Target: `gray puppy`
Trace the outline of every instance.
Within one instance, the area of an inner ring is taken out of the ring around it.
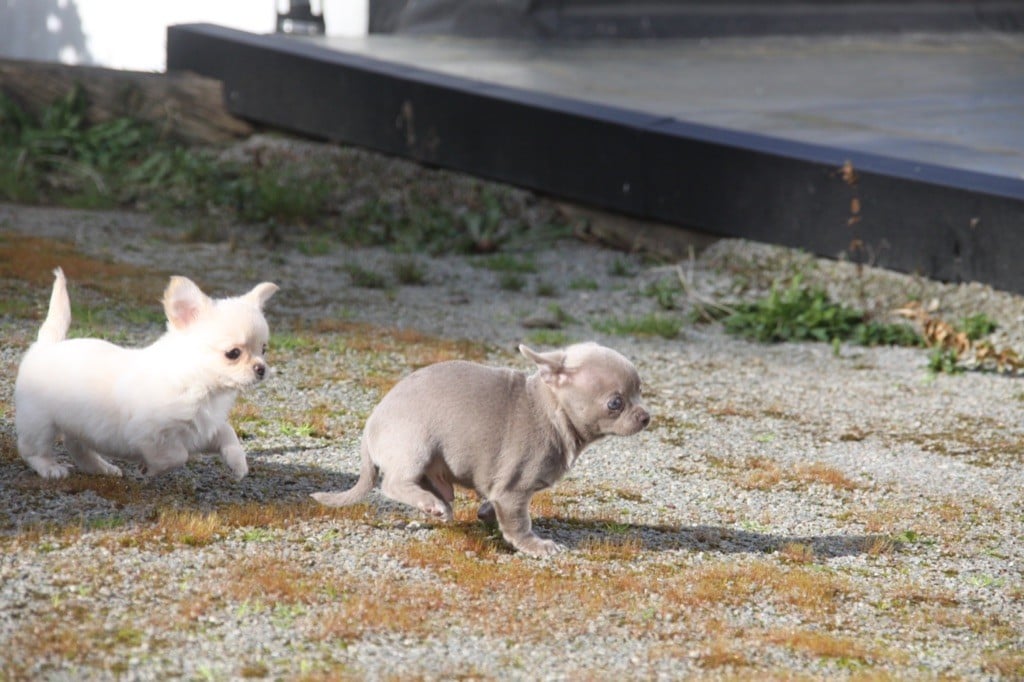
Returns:
[[[382,494],[446,521],[452,519],[453,484],[473,489],[485,500],[478,515],[486,521],[496,518],[503,536],[513,547],[536,556],[558,552],[562,546],[534,534],[528,508],[533,495],[560,480],[588,445],[608,435],[633,435],[645,428],[652,419],[640,401],[641,382],[635,367],[618,352],[594,343],[583,343],[540,354],[520,344],[519,351],[538,366],[533,375],[461,361],[442,362],[416,371],[398,383],[373,410],[365,426],[361,446],[362,465],[358,482],[348,491],[312,494],[315,499],[328,506],[352,505],[367,496],[380,474]]]

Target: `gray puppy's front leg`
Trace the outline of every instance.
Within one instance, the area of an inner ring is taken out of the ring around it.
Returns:
[[[506,492],[489,501],[497,518],[498,524],[504,538],[518,550],[537,556],[545,556],[559,552],[564,548],[554,541],[541,538],[532,531],[532,524],[529,514],[529,503],[532,493],[514,492]],[[480,514],[484,512],[485,503],[481,508]]]

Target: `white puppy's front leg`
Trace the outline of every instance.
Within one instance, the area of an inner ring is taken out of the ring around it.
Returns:
[[[246,455],[234,430],[226,421],[221,425],[216,434],[214,445],[219,452],[225,464],[232,472],[237,480],[244,478],[248,472]]]

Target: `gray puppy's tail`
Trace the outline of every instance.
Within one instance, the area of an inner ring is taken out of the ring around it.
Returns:
[[[53,272],[55,279],[51,295],[47,316],[40,328],[37,338],[39,342],[52,343],[63,341],[66,337],[71,321],[71,311],[65,276],[62,270],[59,266]]]
[[[372,489],[376,483],[378,474],[378,469],[372,461],[367,445],[364,438],[361,444],[361,468],[359,478],[353,487],[344,491],[314,493],[310,496],[325,506],[337,507],[355,504],[364,498]]]

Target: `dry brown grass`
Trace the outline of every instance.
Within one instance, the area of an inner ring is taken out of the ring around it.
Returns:
[[[212,511],[160,509],[155,522],[150,530],[150,534],[167,542],[201,546],[209,543],[233,530],[241,528],[287,528],[301,521],[312,519],[367,520],[369,508],[364,504],[338,508],[325,507],[309,499],[295,502],[259,503],[249,502],[224,505]]]
[[[820,463],[813,463],[794,467],[795,478],[801,482],[809,484],[822,484],[836,489],[847,490],[853,490],[863,487],[844,474],[839,470]]]
[[[648,650],[649,660],[656,661],[668,659],[691,659],[700,668],[716,671],[715,679],[734,679],[728,675],[731,668],[744,668],[752,665],[751,655],[757,656],[755,646],[761,643],[745,637],[745,632],[729,626],[716,616],[695,622],[688,617],[687,624],[696,627],[694,631],[674,636],[671,640],[656,644]],[[699,633],[695,637],[691,632]]]
[[[958,500],[951,499],[947,499],[933,505],[929,511],[941,521],[944,523],[950,523],[962,521],[966,513],[963,506]]]
[[[319,600],[323,594],[330,579],[326,576],[302,569],[293,562],[273,555],[257,555],[245,557],[230,567],[226,579],[221,582],[221,587],[225,596],[235,602],[255,602],[271,604],[309,604]]]
[[[131,301],[151,303],[159,300],[160,294],[166,285],[167,277],[163,274],[152,270],[123,263],[108,262],[79,253],[73,245],[66,242],[40,237],[6,233],[0,235],[0,279],[20,280],[40,289],[42,296],[53,283],[52,270],[58,266],[62,267],[72,286],[76,283],[87,286],[122,301]]]
[[[39,617],[25,621],[12,634],[5,646],[13,655],[0,664],[0,678],[13,680],[22,679],[32,679],[29,675],[30,666],[43,661],[60,662],[70,662],[98,667],[102,665],[102,653],[97,650],[108,636],[106,629],[83,607],[77,609],[66,605],[45,617]]]
[[[10,636],[4,643],[4,655],[0,657],[0,679],[36,679],[29,674],[31,667],[44,661],[58,665],[69,662],[105,670],[113,659],[121,658],[142,645],[145,638],[143,631],[154,624],[156,614],[130,611],[114,615],[103,605],[98,605],[92,595],[101,588],[111,589],[119,583],[116,562],[111,558],[93,565],[83,571],[77,563],[56,567],[53,585],[60,588],[44,602],[29,603],[17,616],[17,627],[10,630]],[[148,642],[149,651],[159,648],[160,641],[157,637]]]
[[[348,584],[340,595],[315,608],[303,627],[314,639],[327,640],[355,641],[372,632],[399,632],[421,636],[435,631],[440,626],[450,626],[459,622],[461,616],[468,616],[466,605],[456,604],[457,594],[441,585],[426,585],[419,582],[415,583],[397,578],[379,579],[356,585]]]
[[[142,482],[126,477],[114,476],[90,475],[75,472],[63,479],[44,479],[34,475],[23,477],[18,482],[18,487],[25,491],[36,490],[51,493],[74,494],[90,491],[98,496],[122,506],[141,503],[147,495]]]
[[[751,664],[749,658],[743,653],[737,650],[737,643],[729,640],[716,640],[711,643],[706,651],[700,653],[697,658],[697,663],[701,668],[712,669],[724,667],[745,667]]]
[[[374,393],[379,397],[383,397],[396,385],[403,375],[401,371],[388,372],[372,371],[364,374],[358,378],[358,384]]]
[[[559,493],[554,489],[549,489],[536,494],[531,498],[530,505],[531,514],[535,517],[550,518],[557,518],[564,513],[564,505],[559,502],[560,498],[564,499],[565,495],[563,493]]]
[[[894,532],[899,528],[905,527],[910,520],[915,518],[916,514],[908,507],[895,507],[891,505],[881,505],[881,506],[865,510],[854,516],[864,524],[865,530],[869,533],[885,533]]]
[[[261,419],[261,412],[259,407],[251,401],[247,400],[244,396],[240,396],[233,408],[231,414],[232,421],[242,421],[257,420]]]
[[[600,614],[612,611],[632,612],[639,608],[637,601],[650,585],[645,573],[634,570],[620,570],[614,565],[596,563],[583,567],[561,562],[537,564],[513,555],[495,539],[480,532],[467,532],[446,528],[443,537],[420,540],[410,544],[403,552],[403,559],[411,565],[431,571],[456,594],[457,618],[473,623],[484,632],[497,636],[515,636],[535,640],[550,632],[552,611],[557,612],[559,630],[571,636],[585,632],[589,622]],[[481,613],[478,605],[482,600],[489,606]]]
[[[1024,653],[1012,650],[985,653],[982,658],[982,669],[985,673],[999,676],[1005,679],[1012,680],[1024,679]]]
[[[432,336],[415,330],[381,327],[366,323],[334,319],[317,320],[310,328],[295,331],[310,335],[306,352],[329,347],[360,354],[360,370],[356,373],[344,368],[332,367],[330,377],[318,375],[306,378],[309,388],[317,388],[322,380],[339,381],[353,381],[380,397],[387,393],[402,377],[419,368],[439,362],[454,360],[485,361],[489,350],[485,344],[473,341]],[[306,323],[296,321],[293,326]],[[302,353],[304,349],[300,348],[294,352]]]
[[[685,579],[671,581],[667,593],[674,601],[693,607],[701,607],[744,604],[753,601],[769,600],[776,604],[791,606],[810,616],[831,613],[852,593],[852,588],[846,579],[825,570],[810,568],[781,566],[769,561],[761,560],[748,563],[713,563],[692,568],[681,574]]]
[[[14,534],[0,534],[0,547],[12,549],[20,549],[40,546],[53,547],[63,547],[71,545],[82,537],[84,530],[81,524],[73,524],[61,525],[45,523],[36,523],[18,528]]]
[[[864,550],[867,555],[874,557],[884,556],[895,553],[899,547],[898,543],[889,537],[883,536],[875,536],[867,538]]]
[[[487,348],[484,344],[474,341],[442,338],[409,329],[383,328],[367,323],[330,319],[323,319],[314,324],[313,331],[320,334],[330,334],[341,337],[346,347],[356,351],[378,353],[395,353],[401,355],[409,366],[414,369],[439,362],[458,359],[476,361],[483,361],[487,356]]]
[[[779,555],[783,560],[791,563],[804,564],[814,563],[816,557],[813,548],[809,545],[797,542],[790,542],[783,545],[778,551]]]
[[[894,540],[891,547],[884,547],[884,537],[897,538],[906,533],[913,533],[917,538],[938,541],[955,547],[962,542],[970,530],[973,514],[983,513],[984,500],[972,500],[956,501],[955,500],[924,501],[920,504],[885,502],[866,508],[851,508],[848,519],[862,524],[866,532],[877,536],[878,545],[874,554],[884,554],[899,547],[900,541]],[[964,505],[972,509],[971,515],[966,512]]]
[[[924,605],[929,605],[945,607],[957,607],[959,602],[954,593],[949,590],[927,587],[908,582],[903,582],[894,586],[887,592],[886,597],[893,606],[900,607],[916,607]]]
[[[288,411],[274,419],[283,425],[287,424],[294,429],[314,438],[339,438],[346,435],[347,430],[340,422],[337,410],[325,403],[317,403],[305,409]]]
[[[577,551],[581,552],[588,560],[600,562],[608,561],[629,562],[637,560],[642,554],[644,547],[642,539],[634,535],[629,535],[624,537],[586,538],[578,547]]]
[[[768,560],[740,563],[729,560],[691,567],[647,563],[639,539],[628,537],[585,543],[575,553],[574,561],[537,564],[512,556],[497,539],[481,530],[442,527],[437,535],[410,543],[402,553],[404,563],[429,570],[462,596],[455,603],[487,601],[493,617],[478,626],[497,636],[542,637],[550,624],[536,612],[537,605],[568,605],[564,613],[559,610],[558,630],[569,635],[586,631],[587,623],[603,614],[620,612],[633,629],[650,627],[642,613],[657,613],[685,620],[720,612],[724,607],[760,604],[768,600],[779,608],[793,608],[808,622],[824,621],[855,593],[847,580],[821,568],[782,565]],[[457,618],[476,618],[472,613],[459,614]]]
[[[156,507],[151,522],[138,522],[129,527],[101,531],[97,543],[115,550],[119,547],[160,548],[171,550],[177,547],[203,547],[219,541],[234,531],[249,528],[272,529],[286,529],[298,523],[312,519],[365,521],[373,516],[366,504],[340,508],[325,507],[310,500],[268,503],[245,502],[224,505],[212,510],[202,510],[164,506]],[[53,540],[54,529],[39,530],[38,537]],[[24,531],[17,537],[28,538]]]
[[[864,487],[835,468],[821,463],[799,464],[787,467],[768,457],[760,456],[751,456],[741,460],[736,460],[714,457],[709,457],[709,462],[718,469],[727,472],[729,480],[747,490],[769,490],[784,486],[792,488],[814,485],[825,485],[838,490],[854,490]]]
[[[16,441],[14,434],[5,431],[0,433],[0,461],[13,462],[17,461],[19,457],[17,450]]]
[[[768,631],[763,637],[764,641],[771,644],[783,646],[795,652],[820,658],[829,658],[863,662],[867,662],[885,657],[885,655],[866,646],[854,639],[838,636],[819,630],[786,628]]]

